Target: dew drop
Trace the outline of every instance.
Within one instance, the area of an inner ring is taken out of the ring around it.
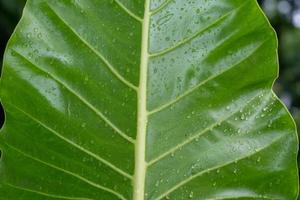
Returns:
[[[158,187],[159,185],[159,181],[156,181],[155,186]]]
[[[245,115],[243,113],[240,118],[241,120],[245,120]]]
[[[261,161],[261,157],[258,157],[256,161],[259,163]]]
[[[233,173],[236,174],[237,174],[237,171],[239,170],[235,169],[234,169]]]

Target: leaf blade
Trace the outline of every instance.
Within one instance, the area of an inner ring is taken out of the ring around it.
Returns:
[[[104,1],[50,1],[28,1],[23,17],[9,43],[6,53],[1,88],[1,99],[6,111],[6,122],[1,134],[0,144],[4,155],[0,163],[0,193],[5,199],[132,199],[136,200],[153,199],[295,199],[298,192],[296,157],[298,143],[294,123],[287,110],[270,89],[278,74],[277,43],[274,33],[255,2],[234,0],[220,1],[193,0],[188,2],[170,0],[132,1],[128,0]]]

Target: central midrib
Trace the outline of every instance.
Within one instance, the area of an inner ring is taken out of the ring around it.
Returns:
[[[147,81],[148,61],[149,57],[148,50],[148,42],[150,15],[149,11],[150,5],[150,0],[145,0],[145,6],[144,17],[142,25],[142,38],[141,53],[140,76],[140,81],[138,91],[138,108],[137,133],[137,137],[135,145],[135,168],[133,188],[133,200],[144,200],[145,187],[146,165],[145,155],[146,145],[147,120],[147,107],[146,109],[147,101],[147,91],[146,93],[147,85]]]

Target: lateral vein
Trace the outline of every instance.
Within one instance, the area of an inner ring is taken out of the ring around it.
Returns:
[[[237,108],[236,110],[225,117],[209,126],[202,131],[192,136],[183,142],[179,144],[162,154],[156,158],[155,158],[149,162],[148,162],[147,166],[149,167],[165,157],[169,155],[179,149],[195,140],[197,138],[208,132],[210,130],[214,128],[236,114],[243,108],[253,101],[253,100],[259,96],[259,94],[257,94],[249,100],[242,106]]]
[[[46,162],[41,160],[40,159],[26,153],[17,148],[5,143],[5,145],[23,155],[29,158],[45,165],[49,167],[57,170],[74,177],[96,188],[103,190],[112,194],[118,197],[123,200],[126,200],[126,198],[122,195],[115,191],[111,189],[98,184],[91,181],[77,174],[62,168]]]
[[[182,40],[170,47],[166,49],[153,53],[149,55],[151,58],[163,55],[176,49],[186,43],[192,40],[202,33],[203,33],[207,30],[223,20],[224,20],[229,16],[235,12],[243,7],[248,2],[245,2],[238,7],[226,13],[218,18],[214,21],[212,22],[208,25],[191,36],[187,38],[182,39]]]
[[[218,197],[206,199],[204,200],[229,200],[242,198],[245,199],[243,198],[258,199],[274,200],[283,200],[279,198],[269,197],[265,195],[242,195],[240,196],[232,196]]]
[[[65,137],[61,134],[56,131],[45,124],[28,113],[20,108],[14,105],[10,104],[12,106],[27,116],[31,119],[39,124],[47,130],[54,134],[55,135],[69,144],[70,144],[73,146],[98,160],[108,166],[113,170],[126,177],[130,179],[132,179],[132,176],[126,172],[125,172],[114,165],[106,160],[102,158],[98,155],[82,147],[81,146]]]
[[[135,19],[140,22],[141,22],[144,20],[142,19],[138,16],[135,14],[125,6],[118,0],[115,0],[116,4],[120,6],[118,7],[121,7],[127,14]]]
[[[173,1],[174,0],[165,0],[165,2],[160,5],[160,6],[153,10],[151,10],[150,15],[154,15],[166,7],[169,3]]]
[[[6,185],[15,189],[16,189],[32,193],[38,194],[43,196],[47,196],[48,197],[60,199],[75,200],[92,200],[94,199],[85,198],[81,198],[71,197],[56,195],[43,192],[23,187],[14,185],[9,183],[3,183]]]
[[[224,163],[225,164],[215,166],[199,172],[182,181],[171,188],[157,198],[155,199],[158,200],[159,200],[171,193],[173,192],[182,186],[188,183],[194,179],[203,175],[214,170],[219,169],[220,169],[234,163],[236,163],[244,159],[248,158],[257,154],[257,153],[266,149],[274,144],[284,137],[286,135],[281,135],[268,144],[258,149],[247,155],[243,156],[236,160],[234,160]]]
[[[242,59],[228,67],[218,73],[215,74],[209,77],[201,82],[197,85],[186,91],[182,94],[178,96],[174,99],[150,111],[148,111],[148,115],[152,115],[153,114],[161,111],[180,101],[183,98],[187,96],[205,84],[210,81],[220,76],[229,71],[235,67],[242,63],[251,57],[265,42],[264,40],[263,42],[256,47],[251,53]]]
[[[123,83],[133,90],[137,91],[137,87],[127,80],[117,71],[115,67],[113,67],[111,63],[98,51],[90,44],[77,33],[77,31],[72,28],[54,9],[48,4],[47,4],[49,8],[57,17],[63,24],[71,30],[73,34],[91,50],[94,54],[100,58],[107,67],[115,76],[117,78]]]
[[[114,130],[122,137],[129,142],[134,144],[135,142],[135,140],[127,135],[122,131],[114,124],[99,110],[90,103],[84,98],[80,95],[75,92],[72,88],[55,76],[47,71],[43,69],[34,63],[18,52],[14,50],[11,51],[13,51],[23,59],[33,66],[35,68],[44,73],[48,75],[58,83],[64,87],[71,93],[76,97],[84,104],[89,108],[97,115],[107,124]]]

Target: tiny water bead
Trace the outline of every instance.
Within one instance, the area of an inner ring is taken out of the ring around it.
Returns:
[[[85,84],[89,81],[89,77],[87,76],[85,76],[84,79],[84,84]]]
[[[256,161],[258,164],[261,160],[261,157],[259,156]]]
[[[238,171],[239,170],[235,168],[233,171],[234,174],[237,175]]]

